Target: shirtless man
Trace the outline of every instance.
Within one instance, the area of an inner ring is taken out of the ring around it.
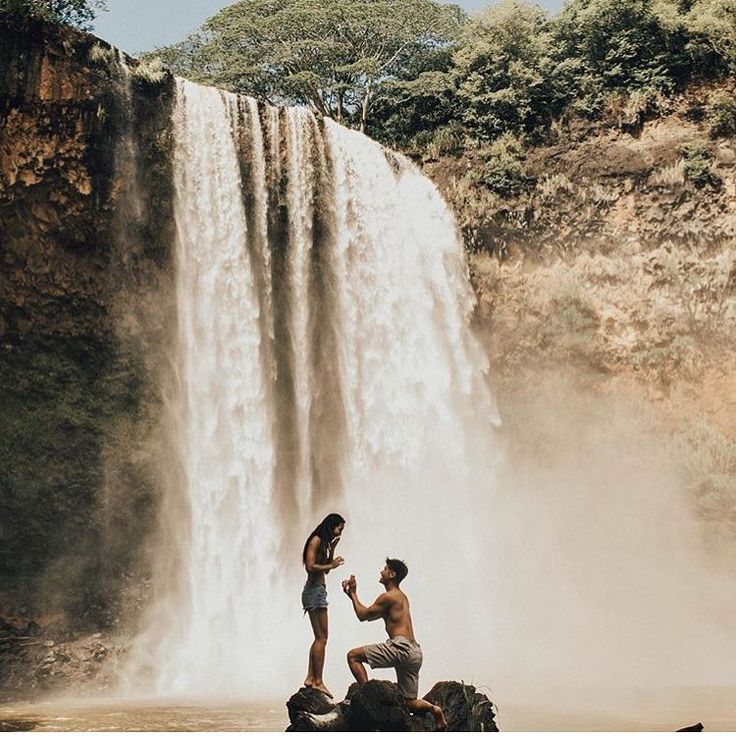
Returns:
[[[438,730],[444,730],[447,725],[444,713],[439,706],[418,698],[418,678],[423,658],[421,649],[414,637],[409,601],[399,586],[408,573],[408,567],[400,560],[387,558],[385,566],[381,571],[379,581],[385,587],[385,592],[379,595],[373,604],[367,607],[360,602],[357,595],[357,582],[353,575],[342,583],[343,591],[351,599],[355,613],[359,621],[371,621],[383,618],[389,639],[384,643],[372,644],[350,650],[347,655],[348,666],[358,683],[365,683],[369,679],[364,664],[369,664],[372,669],[392,667],[396,669],[398,686],[405,698],[409,711],[421,713],[428,712],[433,715]]]

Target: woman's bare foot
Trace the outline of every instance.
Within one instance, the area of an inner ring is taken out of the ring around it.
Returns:
[[[323,693],[331,699],[335,696],[332,694],[323,682],[316,682],[312,685],[313,689],[314,689],[319,691]]]
[[[446,730],[448,724],[443,711],[441,707],[434,704],[431,711],[435,721],[435,725],[438,731],[442,731]]]

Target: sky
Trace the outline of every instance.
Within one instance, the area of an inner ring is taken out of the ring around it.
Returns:
[[[94,34],[133,55],[137,52],[147,51],[159,46],[171,44],[181,40],[219,10],[235,0],[107,0],[108,11],[100,13],[94,24]],[[490,0],[454,0],[469,13],[491,4]],[[563,0],[538,0],[540,5],[551,11],[559,9]]]

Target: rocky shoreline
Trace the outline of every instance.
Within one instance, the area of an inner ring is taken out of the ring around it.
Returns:
[[[115,672],[126,648],[120,641],[106,634],[98,632],[81,635],[66,630],[63,626],[51,624],[44,626],[33,620],[0,617],[0,703],[21,700],[33,700],[58,691],[74,695],[99,695],[111,692],[116,679]]]

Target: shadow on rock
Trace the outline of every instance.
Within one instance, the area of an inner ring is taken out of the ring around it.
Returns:
[[[351,728],[358,731],[412,731],[412,718],[405,705],[405,700],[395,683],[381,680],[370,680],[362,686],[357,683],[352,684],[348,690],[346,700],[349,704],[349,720]]]

